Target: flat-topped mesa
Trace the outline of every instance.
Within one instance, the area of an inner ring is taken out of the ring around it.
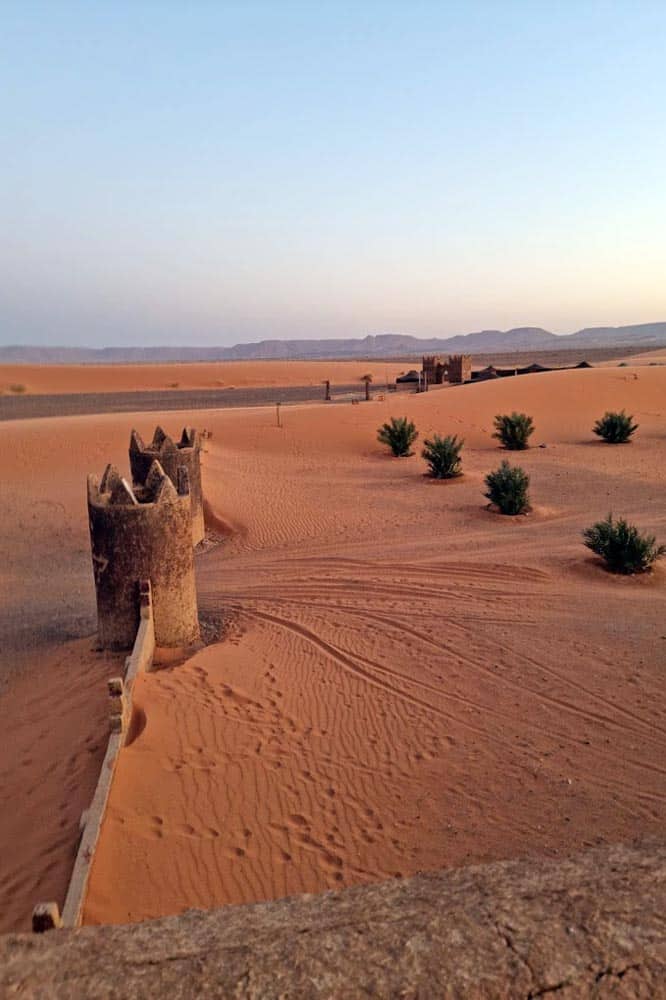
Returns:
[[[143,487],[153,462],[158,460],[164,471],[176,487],[179,468],[183,467],[187,470],[190,486],[192,538],[192,544],[197,545],[204,537],[204,524],[200,458],[201,444],[200,436],[194,428],[184,427],[180,440],[176,443],[159,425],[155,431],[152,442],[146,445],[137,431],[133,429],[130,436],[129,457],[133,483]]]
[[[88,476],[88,508],[93,567],[96,590],[99,640],[102,647],[108,649],[128,649],[132,647],[139,623],[139,580],[150,579],[152,587],[155,639],[159,646],[186,647],[199,640],[199,630],[193,552],[189,487],[187,469],[182,466],[177,475],[177,486],[173,483],[158,461],[153,460],[142,486],[133,486],[110,464],[100,480],[95,476]]]

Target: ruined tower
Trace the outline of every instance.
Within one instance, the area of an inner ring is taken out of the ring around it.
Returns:
[[[178,488],[178,470],[183,466],[187,471],[190,485],[192,544],[197,545],[204,537],[204,524],[200,458],[201,442],[197,430],[188,427],[184,428],[180,439],[177,443],[158,426],[150,444],[146,445],[136,430],[132,430],[130,439],[129,456],[133,483],[137,486],[144,486],[153,462],[157,460],[173,484]]]
[[[101,646],[108,649],[129,649],[133,644],[139,622],[139,580],[150,579],[152,587],[156,644],[166,646],[187,646],[199,639],[199,632],[193,551],[189,487],[186,468],[181,467],[176,488],[158,461],[154,460],[141,487],[132,488],[113,466],[108,465],[100,481],[96,476],[88,476],[88,510],[98,615],[98,633]]]

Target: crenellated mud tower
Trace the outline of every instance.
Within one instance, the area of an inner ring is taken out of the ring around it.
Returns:
[[[459,354],[461,355],[450,355],[448,361],[448,382],[460,384],[471,381],[472,375],[472,359],[470,355]]]
[[[470,355],[450,355],[446,361],[435,355],[424,355],[422,361],[422,373],[428,385],[439,385],[445,382],[460,384],[471,381],[472,375],[472,360]]]
[[[187,469],[181,465],[175,486],[158,461],[153,460],[143,485],[132,488],[113,466],[108,465],[100,482],[96,476],[88,476],[88,510],[98,615],[98,633],[101,646],[108,649],[128,649],[132,647],[139,623],[139,580],[151,580],[153,598],[155,639],[158,645],[174,647],[188,646],[199,639],[189,487]]]
[[[177,489],[179,469],[185,467],[189,478],[191,507],[192,544],[197,545],[204,537],[204,523],[200,457],[201,443],[198,432],[194,428],[184,427],[180,440],[177,443],[158,426],[150,444],[146,445],[136,430],[132,430],[130,439],[129,456],[133,483],[140,487],[144,486],[153,463],[156,459]]]

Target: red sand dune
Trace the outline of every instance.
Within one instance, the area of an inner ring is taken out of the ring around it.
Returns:
[[[584,844],[662,832],[666,818],[665,566],[647,578],[616,578],[604,572],[581,544],[580,530],[612,508],[666,539],[666,368],[609,368],[531,376],[354,406],[287,408],[281,430],[268,409],[160,416],[174,430],[185,420],[213,431],[204,459],[204,486],[211,508],[238,532],[221,546],[198,557],[200,609],[226,615],[226,638],[181,664],[143,677],[135,701],[147,724],[121,755],[85,908],[87,923],[134,920],[180,910],[330,888],[426,869],[531,853],[558,853]],[[40,507],[39,483],[51,478],[49,490],[62,506],[60,543],[39,527],[35,541],[43,546],[78,545],[76,558],[59,577],[60,588],[89,613],[93,596],[86,551],[83,470],[123,459],[132,417],[109,416],[7,424],[23,523]],[[494,413],[523,408],[536,418],[535,448],[515,457],[532,475],[533,515],[505,519],[484,509],[483,476],[504,457],[491,437]],[[394,461],[375,441],[376,427],[397,408],[414,419],[422,434],[455,432],[465,437],[464,478],[448,484],[427,481],[420,456]],[[626,407],[642,425],[632,445],[611,447],[589,432],[594,419],[610,408]],[[51,820],[32,810],[42,843],[10,844],[13,865],[29,868],[54,838]],[[37,569],[33,548],[20,547],[11,569],[20,599],[29,603]],[[67,475],[53,471],[52,450],[66,435],[70,457]],[[137,425],[149,432],[157,416],[142,414]],[[56,572],[41,566],[46,594]],[[18,506],[8,530],[20,536]]]

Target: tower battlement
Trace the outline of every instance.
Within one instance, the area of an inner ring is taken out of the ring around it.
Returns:
[[[134,428],[130,435],[129,456],[133,487],[144,487],[154,461],[158,461],[161,467],[174,485],[178,489],[179,470],[185,469],[188,477],[191,502],[191,524],[192,544],[196,546],[204,537],[203,500],[200,463],[201,443],[200,437],[196,429],[189,427],[183,429],[180,440],[176,441],[159,426],[155,430],[152,441],[147,445],[139,434]]]
[[[108,465],[102,477],[89,476],[87,485],[89,524],[97,601],[99,641],[103,648],[123,649],[132,647],[139,621],[139,580],[150,579],[152,585],[156,643],[165,646],[187,646],[199,639],[199,632],[193,556],[190,487],[187,467],[181,466],[177,472],[175,485],[158,460],[153,459],[142,485],[131,485],[113,465]]]

